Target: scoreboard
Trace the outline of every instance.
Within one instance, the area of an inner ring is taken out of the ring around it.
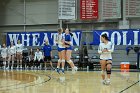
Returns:
[[[126,0],[124,6],[125,4],[125,13],[126,17],[140,17],[140,0]]]
[[[101,9],[102,13],[102,19],[114,19],[121,18],[121,0],[102,0],[102,11]]]

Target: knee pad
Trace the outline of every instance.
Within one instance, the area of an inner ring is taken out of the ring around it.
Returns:
[[[69,64],[73,62],[72,60],[69,60],[67,61]]]
[[[102,70],[101,73],[101,75],[105,75],[105,70]]]
[[[60,63],[63,61],[60,59],[57,61]]]
[[[62,63],[66,62],[64,61],[66,60],[62,59]]]
[[[111,69],[109,70],[106,69],[106,73],[109,74],[111,74]]]
[[[112,63],[108,63],[107,62],[106,67],[109,65],[111,65],[112,68]]]

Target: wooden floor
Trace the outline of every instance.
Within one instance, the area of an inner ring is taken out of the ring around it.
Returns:
[[[103,85],[101,82],[100,72],[98,71],[88,71],[90,72],[84,71],[79,71],[75,73],[70,72],[72,71],[66,72],[66,74],[65,75],[59,74],[61,75],[58,74],[54,71],[46,70],[48,71],[42,70],[39,71],[35,70],[34,71],[28,70],[30,71],[25,70],[21,70],[15,71],[17,70],[11,71],[6,71],[0,70],[0,93],[140,93],[140,81],[139,83],[140,77],[140,73],[138,72],[116,72],[116,71],[112,73],[111,85],[107,86],[108,85]]]

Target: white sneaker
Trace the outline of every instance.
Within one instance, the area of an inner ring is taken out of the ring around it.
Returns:
[[[3,67],[4,71],[6,68],[4,65]]]
[[[11,66],[11,70],[13,70],[13,66]]]
[[[20,66],[20,69],[22,69],[22,66]]]
[[[76,71],[79,69],[75,66],[74,69]]]
[[[102,80],[102,84],[106,85],[106,80]]]
[[[35,65],[34,69],[36,70],[37,68]]]
[[[8,70],[9,70],[9,67],[5,68]]]
[[[28,66],[26,66],[25,68],[27,71],[28,67]]]
[[[45,69],[46,70],[47,70],[46,66]]]
[[[20,66],[15,67],[18,69],[19,67]]]
[[[33,66],[31,66],[31,70],[33,70]]]
[[[72,68],[72,71],[77,71],[79,69],[75,66],[76,67]]]
[[[38,69],[40,69],[40,66],[38,66]]]
[[[107,79],[106,82],[107,85],[110,85],[110,79]]]

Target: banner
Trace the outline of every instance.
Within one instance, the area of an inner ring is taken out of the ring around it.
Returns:
[[[10,42],[13,41],[15,45],[16,43],[17,45],[17,41],[20,40],[23,45],[26,46],[43,46],[46,39],[48,40],[50,45],[56,46],[56,42],[55,41],[57,36],[57,32],[52,32],[53,31],[49,32],[8,32],[7,35],[7,45],[10,45]],[[73,34],[72,41],[73,45],[78,46],[80,45],[81,38],[81,34],[82,34],[80,30],[77,30],[72,32]]]
[[[98,44],[102,41],[100,41],[100,36],[105,33],[107,34],[111,42],[112,42],[116,45],[140,45],[140,29],[130,29],[126,30],[94,30],[93,33],[93,45],[100,45]]]
[[[58,19],[76,19],[76,0],[57,0],[59,1],[58,4]]]

